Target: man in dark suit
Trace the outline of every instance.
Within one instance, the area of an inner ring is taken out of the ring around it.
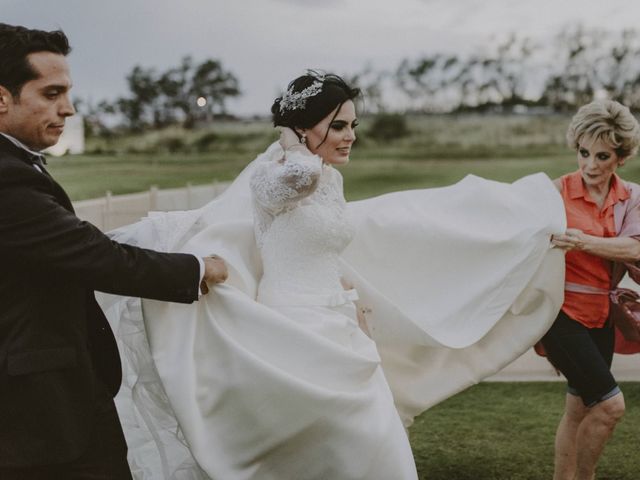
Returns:
[[[201,259],[191,255],[160,253],[113,242],[92,225],[77,218],[67,195],[46,171],[39,151],[56,143],[63,130],[66,118],[76,113],[69,99],[71,82],[66,56],[70,50],[66,36],[61,31],[47,32],[0,24],[0,266],[0,479],[130,479],[131,475],[126,460],[126,445],[113,401],[121,380],[120,360],[112,332],[94,297],[94,290],[117,294],[188,303],[197,300],[200,293],[206,293],[206,283],[223,282],[228,274],[224,262],[216,257]]]

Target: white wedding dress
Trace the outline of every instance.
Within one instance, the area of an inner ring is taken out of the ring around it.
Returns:
[[[310,479],[417,479],[405,429],[421,411],[503,368],[538,340],[552,323],[563,299],[564,265],[562,252],[549,249],[549,235],[565,230],[563,202],[550,180],[540,173],[509,185],[470,177],[451,187],[400,192],[349,204],[344,201],[341,174],[315,156],[285,152],[275,143],[245,170],[224,195],[198,211],[156,214],[112,234],[117,240],[163,250],[222,255],[229,265],[230,278],[191,306],[103,295],[100,299],[117,336],[124,364],[123,387],[116,400],[129,446],[129,459],[135,479],[295,480]],[[366,313],[372,339],[358,327],[353,300],[357,298],[370,311]],[[355,290],[343,290],[341,278],[354,285]]]

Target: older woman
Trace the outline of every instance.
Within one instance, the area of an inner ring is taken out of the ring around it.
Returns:
[[[637,153],[640,140],[640,126],[628,109],[616,101],[593,101],[579,109],[572,120],[567,133],[568,145],[577,150],[578,170],[555,180],[565,203],[568,228],[565,234],[554,237],[553,244],[566,250],[566,269],[565,300],[557,319],[542,341],[551,363],[564,374],[568,381],[565,411],[556,434],[554,479],[592,479],[599,458],[606,443],[625,410],[624,398],[610,370],[614,349],[615,331],[609,316],[608,290],[619,283],[628,265],[633,277],[637,277],[633,263],[640,259],[640,194],[638,185],[624,182],[615,171]]]

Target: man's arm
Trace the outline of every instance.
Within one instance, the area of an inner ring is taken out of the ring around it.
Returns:
[[[45,180],[35,170],[20,176],[20,181],[0,181],[0,257],[21,263],[25,268],[32,269],[42,275],[44,281],[51,279],[74,282],[87,288],[117,294],[188,303],[197,299],[200,280],[200,266],[197,258],[188,254],[168,254],[116,243],[104,235],[99,229],[80,219],[60,205],[55,197],[49,193]],[[212,283],[221,280],[220,261],[205,260],[205,281]]]

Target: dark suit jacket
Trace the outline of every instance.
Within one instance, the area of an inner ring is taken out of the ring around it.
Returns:
[[[0,466],[32,466],[66,462],[79,457],[86,448],[92,427],[97,392],[105,385],[114,396],[117,392],[122,378],[120,360],[112,332],[94,297],[94,290],[117,294],[188,303],[197,299],[199,284],[199,262],[194,256],[183,254],[166,254],[115,243],[93,226],[75,216],[69,199],[61,187],[46,173],[39,172],[29,161],[30,155],[0,136]]]

